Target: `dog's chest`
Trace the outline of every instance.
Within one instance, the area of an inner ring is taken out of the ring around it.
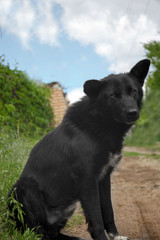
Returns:
[[[110,153],[109,156],[109,162],[104,166],[103,167],[100,174],[99,179],[102,179],[107,173],[107,172],[111,171],[112,173],[112,171],[117,165],[122,157],[121,153],[117,153],[117,154]]]

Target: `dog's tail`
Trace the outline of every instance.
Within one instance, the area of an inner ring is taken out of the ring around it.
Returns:
[[[11,190],[8,196],[8,206],[11,214],[10,215],[12,219],[16,221],[16,227],[22,231],[23,233],[26,228],[27,227],[31,229],[33,229],[38,233],[44,234],[43,233],[43,228],[40,226],[45,226],[46,222],[46,215],[44,209],[44,203],[43,198],[39,189],[36,181],[30,178],[20,178]]]

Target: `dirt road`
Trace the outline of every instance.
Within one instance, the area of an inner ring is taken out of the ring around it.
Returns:
[[[115,217],[115,221],[120,234],[124,236],[128,236],[132,240],[160,240],[160,163],[155,160],[146,158],[145,156],[140,156],[136,157],[123,157],[120,164],[117,169],[112,176],[112,198],[114,210]],[[91,239],[87,231],[86,232],[87,227],[83,219],[83,224],[72,226],[68,233],[85,238],[86,240]]]

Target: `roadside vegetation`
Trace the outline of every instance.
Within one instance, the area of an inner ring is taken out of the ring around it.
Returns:
[[[11,69],[9,65],[5,63],[5,59],[3,55],[0,58],[0,240],[36,240],[40,238],[34,234],[35,233],[27,228],[23,235],[15,229],[15,223],[9,217],[9,212],[7,206],[7,196],[9,191],[20,175],[27,160],[30,151],[37,141],[47,132],[51,129],[50,125],[53,120],[53,113],[50,104],[50,92],[49,88],[46,88],[44,84],[35,82],[24,72],[17,69]],[[16,206],[19,213],[19,217],[22,217],[22,209],[19,203],[17,201]]]
[[[19,134],[23,133],[30,136],[41,135],[50,129],[50,124],[53,119],[53,114],[52,109],[50,105],[50,89],[44,86],[44,84],[33,81],[25,72],[21,71],[16,68],[12,70],[9,65],[5,63],[5,59],[2,55],[0,58],[0,119],[1,127],[5,127],[5,129],[9,130],[14,130]]]
[[[151,160],[156,160],[160,162],[160,152],[159,154],[152,152],[154,153],[144,153],[138,152],[138,148],[137,151],[129,152],[128,152],[124,150],[123,152],[123,156],[128,157],[135,157],[142,156],[146,159]]]
[[[38,140],[31,138],[22,136],[18,136],[16,132],[11,132],[7,133],[7,131],[1,128],[0,135],[0,240],[37,240],[38,238],[34,233],[34,232],[27,229],[23,235],[15,229],[15,223],[9,217],[9,212],[7,206],[7,196],[12,186],[17,180],[21,173],[30,151],[32,147],[36,142]],[[21,208],[17,205],[20,215],[21,213]]]
[[[132,132],[128,137],[126,141],[127,145],[152,147],[156,145],[158,149],[159,148],[160,138],[160,42],[158,41],[153,41],[151,42],[143,45],[146,51],[146,56],[150,59],[152,64],[151,66],[151,70],[146,83],[145,88],[145,94],[140,118],[137,122],[136,125],[132,131]]]
[[[147,147],[151,147],[155,146],[155,147],[159,148],[160,138],[160,90],[151,90],[145,97],[141,113],[140,118],[137,122],[135,127],[133,128],[126,141],[126,144],[129,145],[143,147],[143,146]]]

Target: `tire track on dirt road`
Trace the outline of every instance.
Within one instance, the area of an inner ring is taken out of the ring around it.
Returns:
[[[125,157],[123,158],[119,168],[113,175],[112,180],[112,194],[115,217],[116,223],[119,230],[120,234],[129,236],[131,240],[160,240],[160,180],[160,164],[155,161],[148,161],[141,156],[139,157]]]

